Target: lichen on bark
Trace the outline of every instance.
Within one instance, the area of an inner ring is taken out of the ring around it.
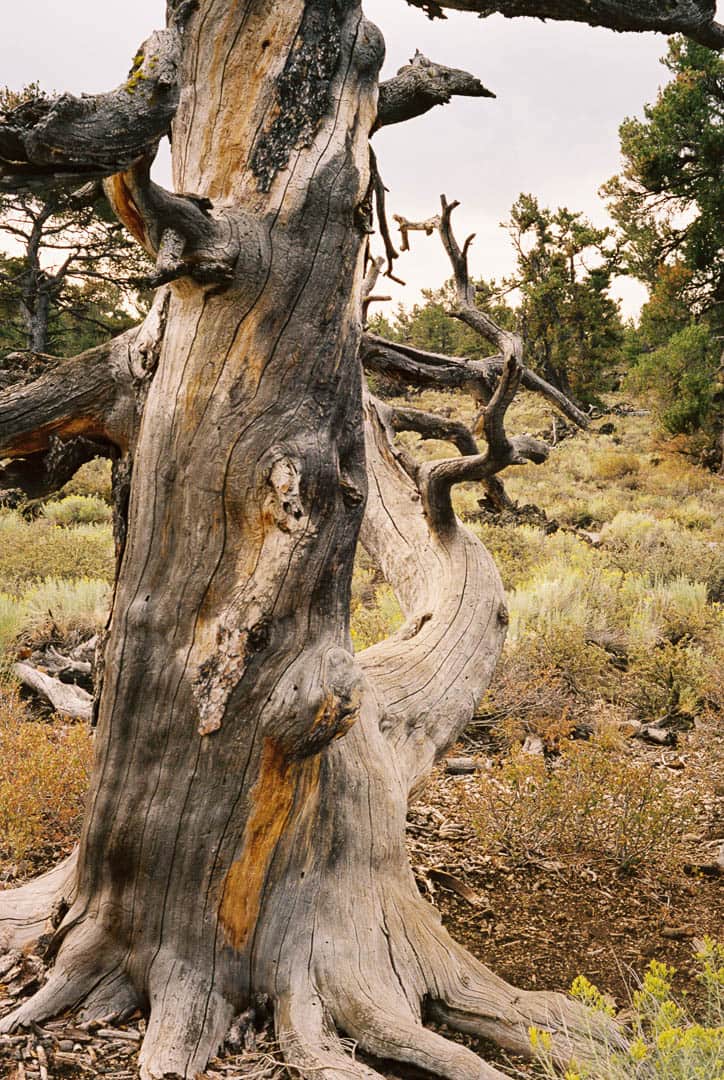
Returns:
[[[307,146],[329,108],[331,83],[341,57],[341,27],[346,4],[341,0],[311,0],[306,6],[297,41],[277,82],[276,116],[261,135],[253,152],[252,167],[262,191],[268,192],[277,173],[286,167],[293,150]]]

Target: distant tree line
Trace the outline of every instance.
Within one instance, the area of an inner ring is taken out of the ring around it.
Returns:
[[[501,282],[479,280],[477,302],[501,324],[516,328],[525,337],[527,362],[562,390],[588,405],[619,382],[623,373],[630,388],[647,391],[665,431],[701,437],[721,460],[724,387],[722,368],[724,274],[724,63],[719,54],[685,38],[673,37],[662,62],[672,75],[654,104],[645,106],[643,119],[626,119],[620,127],[622,170],[602,187],[616,229],[598,229],[580,213],[543,207],[533,194],[520,194],[505,225],[516,251],[516,271]],[[468,328],[448,316],[450,284],[423,292],[424,302],[407,310],[400,307],[392,319],[377,314],[370,322],[374,332],[435,351],[479,357],[480,342]],[[613,277],[625,273],[644,283],[649,295],[637,323],[624,324],[610,290]]]

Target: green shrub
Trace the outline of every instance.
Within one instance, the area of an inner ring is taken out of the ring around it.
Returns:
[[[693,809],[679,803],[670,793],[667,780],[649,765],[634,761],[610,731],[605,731],[590,742],[569,742],[557,760],[551,764],[541,755],[514,749],[496,770],[480,773],[466,795],[467,807],[484,851],[503,851],[519,862],[534,856],[571,856],[612,863],[621,871],[630,871],[643,864],[671,865],[682,853],[682,838],[693,821]]]
[[[367,606],[359,602],[353,605],[351,621],[351,634],[354,647],[357,652],[369,647],[387,638],[402,625],[404,618],[394,593],[388,584],[383,584],[374,590],[374,599],[371,605]]]
[[[23,619],[22,609],[16,598],[0,592],[0,666],[3,661],[3,654],[13,640],[22,629]]]
[[[699,430],[710,431],[713,435],[717,424],[717,410],[715,402],[716,375],[720,362],[721,348],[708,327],[702,324],[692,323],[687,327],[673,335],[665,345],[640,357],[629,378],[629,385],[653,397],[658,417],[665,430],[673,434],[690,434]]]
[[[639,457],[635,454],[611,450],[606,450],[594,456],[591,462],[590,471],[591,476],[595,479],[606,481],[620,480],[624,478],[628,478],[640,472],[641,465]]]
[[[17,513],[0,513],[0,591],[19,594],[32,582],[48,577],[65,578],[90,577],[112,582],[115,574],[115,555],[111,529],[106,525],[92,525],[63,528],[40,519],[34,522],[26,522]]]
[[[717,599],[724,594],[724,550],[720,543],[695,536],[669,519],[658,519],[649,514],[623,511],[601,529],[601,541],[604,556],[614,565],[626,572],[648,573],[651,578],[663,581],[682,576],[706,584],[710,597]]]
[[[106,458],[97,457],[81,466],[72,479],[62,489],[64,495],[86,495],[97,496],[110,505],[112,500],[111,462]]]
[[[77,494],[72,494],[58,501],[50,502],[44,505],[42,512],[42,517],[53,525],[66,526],[81,524],[104,524],[110,522],[112,517],[112,511],[106,502],[96,496]]]
[[[629,668],[621,682],[620,695],[633,709],[638,718],[647,723],[664,720],[686,725],[709,708],[714,711],[724,706],[721,696],[721,683],[716,678],[716,672],[724,663],[724,652],[716,649],[713,654],[693,645],[666,642],[655,648],[643,648],[633,653]]]
[[[50,623],[63,636],[75,631],[92,633],[100,629],[106,621],[110,604],[111,590],[107,582],[83,577],[76,579],[47,578],[31,588],[24,594],[20,603],[25,627],[35,631]]]

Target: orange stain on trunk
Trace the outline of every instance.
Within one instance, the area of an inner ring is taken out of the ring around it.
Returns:
[[[244,831],[242,854],[232,865],[224,881],[219,917],[229,945],[238,951],[244,948],[257,922],[267,873],[277,845],[290,821],[298,793],[311,794],[318,785],[320,761],[318,757],[297,761],[290,760],[276,740],[267,739],[262,752],[259,775],[251,793],[251,812]],[[300,810],[305,800],[299,800]]]
[[[141,215],[136,205],[130,188],[126,178],[126,174],[119,173],[112,176],[109,181],[112,191],[112,199],[114,211],[129,231],[142,246],[147,247],[147,240],[145,226]]]

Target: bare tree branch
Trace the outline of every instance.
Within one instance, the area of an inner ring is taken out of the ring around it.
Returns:
[[[387,295],[376,295],[374,291],[383,268],[385,264],[385,260],[381,257],[370,259],[362,289],[362,318],[363,326],[367,322],[369,307],[374,302],[381,302],[391,300],[391,297]]]
[[[68,360],[59,362],[50,371],[26,385],[12,386],[0,394],[0,458],[14,459],[0,471],[0,488],[21,488],[34,498],[54,490],[68,479],[68,472],[109,444],[122,454],[132,453],[136,442],[142,409],[149,383],[158,361],[165,326],[169,296],[165,291],[159,294],[145,322],[111,341]],[[70,439],[75,443],[69,454],[63,454]]]
[[[406,121],[425,113],[437,105],[449,103],[453,96],[481,97],[496,97],[476,77],[464,71],[443,66],[430,61],[418,51],[408,64],[401,68],[394,78],[380,84],[378,114],[375,130],[381,127]]]
[[[538,464],[547,459],[549,450],[546,444],[528,435],[509,438],[504,427],[505,414],[516,393],[521,381],[521,368],[513,356],[507,360],[496,391],[483,413],[483,425],[488,448],[486,453],[425,463],[419,467],[419,480],[428,515],[440,531],[454,527],[454,513],[451,500],[451,489],[456,484],[468,481],[486,481],[509,466],[532,462]]]
[[[463,423],[421,410],[389,405],[376,400],[375,405],[378,412],[385,420],[392,432],[414,431],[425,439],[432,439],[448,441],[454,444],[462,455],[478,454],[477,444],[471,430]]]
[[[0,186],[14,190],[42,185],[50,180],[69,183],[81,176],[108,176],[127,168],[140,157],[154,152],[160,139],[166,134],[178,106],[178,67],[180,59],[180,37],[176,28],[156,32],[140,47],[127,80],[113,92],[91,96],[62,95],[54,99],[39,99],[24,103],[3,116],[0,125]]]
[[[487,404],[493,394],[503,367],[503,356],[493,356],[481,361],[427,352],[406,344],[392,342],[371,333],[365,333],[362,340],[361,355],[365,369],[391,378],[403,385],[457,389],[464,389],[481,405]],[[527,390],[539,393],[570,420],[583,429],[588,428],[589,420],[567,397],[530,369],[523,367],[521,371],[521,385]]]
[[[432,217],[423,221],[415,222],[411,221],[404,217],[396,214],[394,218],[398,225],[401,235],[401,242],[400,247],[403,252],[410,250],[409,237],[409,231],[421,231],[430,236],[439,229],[440,223],[440,219],[438,215]]]
[[[716,7],[715,0],[673,0],[665,4],[658,0],[493,0],[406,0],[409,4],[424,9],[431,18],[445,18],[445,9],[475,12],[484,17],[497,12],[509,17],[522,16],[578,21],[622,31],[659,31],[666,34],[682,33],[710,48],[721,49],[724,45],[724,27],[715,21]]]
[[[375,153],[370,146],[371,176],[372,186],[379,227],[385,248],[387,263],[386,276],[399,283],[405,284],[392,274],[394,261],[400,256],[391,238],[386,210],[386,189],[379,170]]]
[[[522,360],[523,344],[520,336],[499,326],[492,318],[478,308],[475,303],[476,287],[470,280],[467,257],[474,235],[468,236],[461,250],[452,229],[451,218],[453,210],[460,204],[456,201],[448,204],[445,196],[441,195],[442,212],[440,219],[439,229],[442,241],[452,265],[458,305],[452,314],[458,318],[495,345],[502,353],[504,358],[515,356],[518,361]]]
[[[16,663],[13,667],[14,673],[21,683],[43,698],[58,712],[73,719],[90,720],[93,700],[93,696],[79,686],[61,681],[25,663]]]

